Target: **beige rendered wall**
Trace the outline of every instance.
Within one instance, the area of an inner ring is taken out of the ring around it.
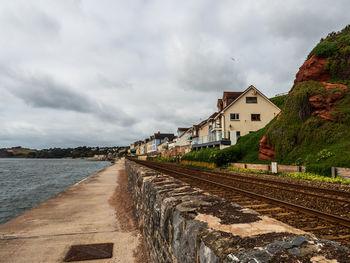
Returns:
[[[200,127],[198,132],[198,136],[200,137],[204,136],[208,136],[209,130],[209,124],[207,121],[207,123]]]
[[[245,135],[249,133],[249,131],[255,131],[260,129],[266,126],[281,110],[276,106],[275,106],[262,96],[258,93],[254,95],[253,91],[255,90],[251,89],[242,97],[237,101],[228,109],[224,112],[222,120],[221,119],[225,132],[234,130],[239,131],[241,136]],[[253,97],[255,96],[257,97],[257,103],[246,103],[246,97]],[[230,120],[230,113],[239,113],[239,120]],[[260,114],[260,121],[251,121],[251,114]]]
[[[190,144],[188,140],[186,138],[191,135],[189,131],[186,131],[183,135],[177,138],[177,142],[176,142],[175,146],[183,146],[188,145]]]

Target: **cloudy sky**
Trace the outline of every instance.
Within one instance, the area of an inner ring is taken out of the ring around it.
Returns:
[[[270,0],[217,0],[128,0],[0,0],[0,148],[20,145],[24,147],[40,148],[57,147],[126,145],[133,141],[144,138],[159,130],[163,132],[176,132],[177,127],[186,127],[205,119],[216,110],[216,101],[223,91],[242,91],[252,84],[269,97],[289,91],[297,71],[314,45],[331,31],[338,31],[349,23],[350,1],[294,0],[286,1]]]

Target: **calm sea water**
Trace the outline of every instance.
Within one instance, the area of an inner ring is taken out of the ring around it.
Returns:
[[[110,162],[64,159],[0,159],[0,224],[4,223],[30,209],[78,182],[98,171],[103,169],[111,164]]]

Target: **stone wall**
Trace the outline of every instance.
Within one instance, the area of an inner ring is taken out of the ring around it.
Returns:
[[[243,262],[298,262],[338,262],[325,260],[337,259],[339,263],[350,258],[350,253],[348,249],[330,241],[322,241],[315,239],[303,232],[268,217],[262,216],[252,210],[244,208],[198,189],[171,177],[139,165],[126,159],[126,171],[128,175],[130,186],[134,196],[135,214],[147,244],[150,257],[153,262],[196,263]]]

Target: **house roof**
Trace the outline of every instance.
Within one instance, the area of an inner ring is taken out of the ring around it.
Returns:
[[[197,125],[193,125],[196,126],[198,127],[196,128],[199,128],[206,124],[208,120],[207,118],[206,120],[204,120]]]
[[[227,98],[228,99],[235,99],[239,97],[243,92],[235,92],[237,91],[232,92],[224,91],[223,94],[223,100]]]
[[[157,132],[159,133],[156,133],[150,137],[152,139],[150,140],[155,139],[160,139],[169,138],[167,139],[171,140],[173,139],[175,135],[171,133],[163,133]]]
[[[215,118],[218,114],[218,112],[216,112],[212,114],[208,119],[210,119]]]
[[[230,104],[233,100],[234,101],[244,93],[245,92],[230,92],[226,91],[224,92],[223,93],[223,99],[222,99],[223,101],[227,100],[231,100],[232,101],[228,103],[223,109],[227,108]]]
[[[177,130],[178,132],[182,132],[183,131],[184,132],[188,130],[190,128],[180,128],[180,126]]]
[[[140,145],[141,141],[138,141],[134,142],[134,144],[135,146]]]
[[[191,127],[189,128],[179,136],[177,137],[179,138],[183,136],[188,132],[190,132],[193,127]]]

